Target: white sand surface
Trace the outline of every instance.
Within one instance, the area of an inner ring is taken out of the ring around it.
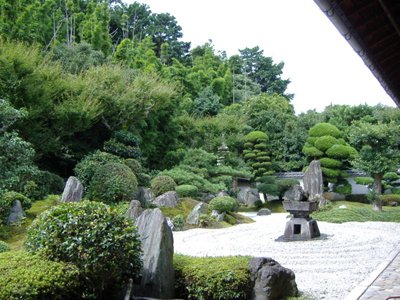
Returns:
[[[174,243],[175,253],[197,256],[214,256],[247,255],[261,257],[270,257],[278,261],[281,265],[294,271],[299,290],[316,299],[343,299],[356,285],[362,281],[394,250],[400,248],[400,223],[370,222],[350,222],[342,224],[335,224],[323,222],[317,222],[322,236],[318,239],[307,241],[284,242],[279,239],[283,234],[285,226],[287,213],[276,213],[269,216],[254,216],[255,223],[238,225],[224,229],[196,229],[180,232],[174,232]]]

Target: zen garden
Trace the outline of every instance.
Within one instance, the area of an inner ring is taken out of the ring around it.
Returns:
[[[125,4],[119,1],[44,0],[1,1],[0,20],[0,299],[344,299],[398,247],[400,232],[400,109],[378,105],[330,105],[321,112],[313,110],[296,115],[287,88],[291,80],[282,77],[283,63],[276,63],[258,47],[241,49],[237,55],[230,56],[215,50],[211,41],[195,48],[181,40],[183,30],[169,13],[153,13],[146,4]]]

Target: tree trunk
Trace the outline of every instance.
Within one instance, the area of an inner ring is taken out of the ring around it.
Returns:
[[[374,184],[373,186],[374,190],[376,193],[376,198],[374,199],[373,208],[374,210],[378,211],[382,211],[382,203],[380,197],[380,196],[382,193],[382,181],[383,175],[381,174],[374,174],[373,176],[374,180]]]

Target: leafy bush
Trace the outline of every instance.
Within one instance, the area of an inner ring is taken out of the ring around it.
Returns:
[[[183,216],[179,214],[180,215],[176,215],[172,220],[172,222],[174,226],[174,231],[181,231],[184,227],[185,221]]]
[[[143,168],[139,161],[138,160],[129,158],[131,159],[126,159],[124,160],[124,164],[128,166],[132,171],[135,175],[137,179],[139,187],[140,186],[149,186],[150,182],[150,176],[145,173]]]
[[[237,210],[238,206],[237,200],[233,198],[228,196],[219,196],[221,197],[216,197],[212,199],[209,203],[209,209],[218,211],[218,213],[228,212],[232,212],[236,210]]]
[[[196,197],[198,192],[198,188],[196,186],[192,185],[180,185],[175,187],[175,189],[179,197]]]
[[[237,256],[235,257],[192,257],[180,255],[174,255],[174,263],[177,292],[176,297],[187,299],[202,299],[206,300],[219,299],[250,299],[250,295],[252,288],[249,269],[249,258]]]
[[[263,206],[263,202],[260,200],[256,200],[254,203],[254,207],[258,209],[259,209]]]
[[[157,176],[151,180],[151,188],[156,197],[157,196],[158,196],[169,191],[174,191],[177,185],[173,178],[169,176],[163,175],[159,175],[161,176]]]
[[[331,136],[335,138],[340,138],[342,134],[341,133],[339,129],[335,126],[331,124],[327,123],[319,123],[310,128],[309,132],[309,136],[312,137]]]
[[[322,158],[321,157],[320,162],[322,167],[330,168],[334,168],[336,169],[341,167],[342,166],[342,162],[338,160],[326,157]]]
[[[350,146],[338,144],[333,146],[329,149],[326,152],[327,155],[333,158],[345,159],[346,158],[354,156],[356,154],[356,150]]]
[[[102,203],[86,201],[76,203],[65,203],[47,210],[36,219],[28,230],[26,244],[27,251],[41,254],[51,260],[69,262],[77,266],[80,271],[79,281],[83,283],[85,295],[92,295],[96,297],[105,292],[110,290],[127,278],[137,276],[141,269],[141,252],[139,238],[132,221],[120,215],[116,211],[110,210],[108,206]]]
[[[352,187],[350,183],[346,182],[345,183],[341,183],[337,185],[334,186],[334,192],[345,195],[348,195],[352,193]]]
[[[324,152],[333,146],[333,145],[338,144],[338,140],[334,137],[329,135],[327,136],[318,137],[314,144],[317,149]]]
[[[9,245],[7,245],[9,244],[5,242],[0,240],[0,253],[10,251],[11,249]]]
[[[315,158],[319,158],[319,157],[323,156],[323,152],[317,149],[317,148],[306,144],[303,148],[302,150],[305,155],[309,157]]]
[[[86,189],[88,189],[90,185],[92,178],[99,167],[102,165],[113,162],[114,163],[120,163],[123,161],[119,157],[109,153],[103,152],[98,150],[86,156],[77,164],[74,170],[76,175]]]
[[[93,177],[88,192],[89,199],[99,200],[106,203],[114,203],[122,201],[127,201],[131,200],[133,195],[137,188],[137,181],[136,177],[128,166],[118,163],[108,163],[99,167]]]
[[[130,132],[125,130],[115,131],[112,138],[104,143],[104,151],[115,155],[120,157],[127,158],[137,158],[141,156],[141,153],[138,144],[139,140],[137,136]]]
[[[381,201],[383,205],[389,205],[393,202],[394,202],[400,205],[400,195],[398,194],[387,194],[385,195],[381,195],[379,196]]]
[[[31,206],[31,200],[23,195],[19,193],[12,191],[10,192],[6,192],[0,195],[0,224],[5,222],[13,205],[16,200],[20,200],[23,209],[26,210],[30,208]]]
[[[214,220],[210,215],[206,214],[200,214],[199,219],[199,227],[200,227],[204,228],[209,226]]]
[[[78,268],[70,264],[59,262],[55,262],[47,260],[37,255],[28,254],[24,252],[19,251],[17,252],[10,252],[0,253],[0,299],[8,299],[13,300],[22,299],[26,300],[47,299],[74,299],[75,292],[79,287],[79,282],[78,278],[79,274]]]
[[[192,167],[203,168],[209,168],[215,165],[216,165],[217,160],[217,156],[202,149],[188,149],[186,153],[182,162],[182,164],[187,165]]]

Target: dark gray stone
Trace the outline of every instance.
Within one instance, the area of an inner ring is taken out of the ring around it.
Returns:
[[[270,210],[266,208],[264,208],[260,209],[257,213],[257,216],[260,216],[271,215],[271,211]]]
[[[130,203],[130,205],[126,213],[126,216],[134,220],[136,220],[144,210],[141,206],[141,202],[137,200],[132,200]]]
[[[200,200],[207,203],[211,201],[212,199],[216,197],[214,194],[200,192],[199,195]]]
[[[305,173],[304,174],[303,181],[304,187],[304,191],[308,196],[308,200],[311,201],[319,201],[321,198],[324,191],[323,190],[323,179],[321,166],[319,160],[313,160],[310,164]]]
[[[166,220],[168,225],[173,232],[175,228],[175,226],[172,220],[168,217],[166,217]]]
[[[224,212],[220,214],[219,215],[218,211],[214,210],[211,213],[211,217],[214,217],[217,222],[221,222],[223,221],[225,216],[225,212]]]
[[[81,201],[83,193],[83,186],[77,178],[71,175],[68,179],[61,198],[61,202],[77,202]]]
[[[217,197],[228,196],[230,195],[225,191],[221,191],[217,193]]]
[[[10,213],[7,219],[7,225],[12,225],[10,224],[18,223],[24,219],[25,217],[25,213],[22,207],[20,200],[15,200],[13,205],[10,210]]]
[[[203,214],[207,213],[207,205],[204,203],[198,203],[193,209],[188,216],[186,220],[187,223],[193,225],[198,225],[199,223],[200,215]]]
[[[150,188],[140,187],[138,187],[138,190],[136,196],[138,200],[142,203],[144,207],[148,207],[146,206],[153,201],[155,197],[154,194]]]
[[[305,199],[304,194],[303,188],[299,185],[295,185],[285,192],[283,198],[284,200],[297,201],[301,201]]]
[[[298,295],[297,285],[295,281],[295,275],[292,270],[283,267],[276,261],[270,258],[250,258],[250,273],[251,279],[254,284],[252,292],[251,299],[256,300],[264,300],[268,299],[272,300],[284,299],[287,297],[293,297]]]
[[[398,202],[394,201],[390,202],[389,205],[393,207],[397,207],[398,206]]]
[[[174,278],[173,255],[174,251],[173,246],[173,237],[172,232],[167,222],[160,209],[157,208],[152,210],[145,210],[139,217],[136,222],[137,229],[139,234],[142,245],[143,257],[143,270],[140,284],[134,286],[134,296],[151,297],[165,299],[173,298],[174,292]]]
[[[169,191],[157,197],[153,200],[153,204],[154,204],[160,207],[176,207],[179,199],[177,193],[174,191]]]
[[[237,199],[239,203],[249,206],[254,206],[254,203],[259,200],[260,200],[259,193],[257,189],[246,187],[242,188],[241,188],[237,196]]]

